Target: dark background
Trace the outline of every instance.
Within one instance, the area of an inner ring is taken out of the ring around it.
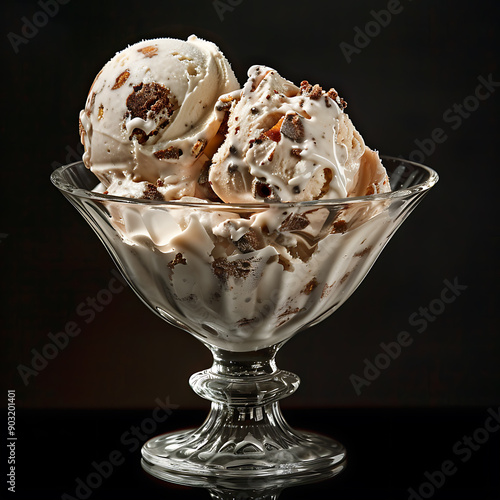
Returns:
[[[76,479],[89,477],[93,462],[105,460],[113,449],[124,453],[127,462],[90,493],[92,499],[208,498],[208,492],[157,484],[140,471],[140,449],[124,448],[123,433],[148,422],[159,400],[178,406],[167,422],[149,430],[149,436],[202,422],[209,404],[190,391],[188,376],[211,365],[210,354],[196,339],[157,318],[126,288],[87,325],[78,307],[107,288],[115,269],[106,251],[82,218],[50,183],[49,175],[56,166],[81,159],[77,118],[95,74],[114,53],[143,38],[200,36],[218,43],[243,84],[248,66],[267,63],[296,84],[305,79],[327,88],[334,86],[349,103],[347,110],[368,145],[384,154],[418,159],[439,171],[440,180],[393,238],[361,286],[340,310],[321,324],[293,338],[279,353],[279,366],[301,375],[302,387],[282,404],[290,424],[336,436],[347,448],[349,466],[338,478],[313,486],[287,489],[281,498],[358,498],[408,499],[410,486],[437,499],[499,499],[499,432],[483,435],[487,417],[498,412],[500,381],[498,322],[498,221],[497,207],[500,86],[492,87],[489,97],[479,102],[473,96],[481,78],[500,83],[498,1],[401,0],[402,11],[347,60],[339,44],[353,44],[356,33],[376,29],[373,14],[394,5],[394,0],[283,2],[241,0],[156,2],[56,0],[2,2],[1,157],[2,180],[0,246],[2,301],[0,362],[4,389],[16,390],[17,490],[12,499],[56,499],[64,493],[75,495]],[[349,376],[363,376],[364,360],[375,361],[383,343],[393,342],[401,331],[408,331],[414,342],[358,395]],[[82,331],[45,366],[35,365],[37,375],[26,373],[24,382],[18,369],[32,368],[34,354],[47,348],[53,336],[73,323]],[[436,474],[445,459],[453,460],[458,470],[442,487],[428,489],[429,474]],[[410,315],[431,304],[440,313],[419,333],[409,321]],[[453,303],[441,307],[440,296],[447,280],[465,287]],[[468,435],[483,443],[469,457],[452,452]],[[44,17],[42,6],[51,4],[53,13]],[[432,135],[447,139],[432,144]],[[40,27],[25,28],[35,19]]]
[[[15,48],[11,34],[23,36],[22,27],[41,12],[41,4],[30,0],[2,3],[2,202],[0,257],[2,269],[2,366],[6,388],[15,389],[19,408],[153,408],[157,397],[165,398],[185,409],[208,407],[188,388],[189,375],[210,365],[210,354],[197,340],[154,317],[128,288],[120,293],[88,325],[77,313],[78,305],[108,286],[114,266],[105,250],[86,223],[48,181],[53,167],[80,159],[78,117],[95,74],[114,53],[141,39],[166,36],[184,38],[193,33],[219,44],[243,84],[248,66],[267,63],[296,84],[305,79],[327,88],[334,86],[349,104],[347,111],[368,145],[387,155],[412,157],[438,170],[441,180],[393,238],[358,291],[332,317],[288,342],[278,357],[280,367],[297,373],[303,380],[297,394],[282,403],[286,407],[396,407],[491,406],[499,403],[500,373],[497,311],[498,257],[497,199],[500,86],[481,102],[472,99],[480,77],[500,82],[498,62],[499,4],[494,1],[401,1],[402,10],[348,62],[339,45],[344,42],[354,46],[355,28],[364,31],[374,12],[387,9],[388,1],[271,2],[243,0],[162,2],[94,2],[73,0],[62,6]],[[365,358],[372,361],[381,351],[380,342],[391,342],[405,329],[415,341],[358,396],[349,377],[363,374]],[[31,366],[33,355],[49,342],[48,334],[62,331],[70,320],[82,327],[82,333],[24,385],[18,365]],[[408,322],[409,315],[439,298],[446,279],[468,287],[420,333]],[[439,127],[447,139],[431,146],[430,138]],[[474,110],[459,118],[455,107],[465,102]]]

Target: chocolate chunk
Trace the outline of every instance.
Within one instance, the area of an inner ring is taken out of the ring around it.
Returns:
[[[333,100],[337,103],[341,110],[345,109],[347,106],[347,102],[339,96],[337,91],[332,88],[326,92],[317,84],[313,86],[307,81],[302,81],[300,88],[300,94],[315,100],[325,96],[325,103],[328,108],[331,104],[327,98],[328,97]]]
[[[308,81],[302,81],[300,87],[300,94],[315,100],[319,99],[322,95],[323,91],[322,87],[317,84],[316,83],[313,87]]]
[[[291,148],[291,155],[293,156],[300,157],[301,155],[302,149],[298,148]]]
[[[232,144],[229,148],[229,152],[234,155],[238,152],[236,147],[233,145]]]
[[[322,87],[321,87],[317,84],[315,84],[312,88],[309,95],[310,98],[316,100],[320,98],[322,94]]]
[[[331,99],[336,101],[339,96],[336,90],[332,88],[325,94]]]
[[[207,160],[204,164],[200,171],[200,174],[197,182],[201,189],[203,193],[203,195],[207,200],[220,202],[221,201],[215,193],[212,188],[209,179],[209,171],[211,164],[211,160]]]
[[[129,95],[126,102],[128,110],[128,115],[132,118],[140,118],[144,120],[155,117],[161,114],[162,118],[156,129],[147,134],[141,128],[135,128],[130,136],[130,140],[135,136],[140,144],[144,144],[152,136],[157,134],[159,129],[165,127],[169,122],[169,118],[176,109],[175,99],[170,93],[169,89],[158,83],[152,83],[142,84],[142,83],[133,87],[133,93]]]
[[[185,265],[187,264],[186,260],[183,256],[182,253],[177,253],[174,259],[167,264],[168,267],[172,270],[177,265],[182,264],[180,265]]]
[[[252,182],[252,194],[255,199],[263,199],[267,201],[279,201],[279,197],[276,194],[275,190],[272,185],[257,179]]]
[[[335,89],[331,88],[327,93],[326,91],[326,95],[337,103],[341,110],[344,110],[347,106],[347,102],[339,96],[338,92]],[[328,106],[328,101],[327,104]]]
[[[160,201],[164,201],[164,198],[162,194],[157,190],[156,186],[151,183],[148,183],[146,187],[143,196],[140,198],[143,199],[153,200]]]
[[[215,258],[212,264],[213,272],[221,281],[226,282],[230,276],[237,278],[246,278],[251,273],[252,269],[251,262],[254,259],[243,260],[237,259],[239,260],[230,261],[224,257]]]
[[[116,79],[115,83],[112,88],[112,90],[115,90],[121,87],[126,81],[129,78],[130,74],[129,70],[126,70],[120,74]]]
[[[142,130],[138,128],[135,128],[132,132],[131,137],[130,135],[129,140],[132,140],[133,137],[136,137],[137,140],[141,145],[146,143],[149,138],[149,135],[147,134]]]
[[[304,129],[300,116],[296,114],[287,114],[281,126],[281,133],[293,141],[299,143],[303,141],[305,136]]]
[[[200,172],[200,174],[198,180],[198,184],[202,185],[206,185],[209,181],[209,169],[211,165],[211,161],[207,161],[203,166]]]
[[[154,156],[159,159],[161,160],[166,159],[179,159],[179,158],[183,153],[181,149],[171,146],[166,149],[161,150],[154,152]]]
[[[301,82],[300,87],[300,94],[303,95],[309,93],[312,88],[312,85],[307,81],[305,80]]]
[[[290,214],[281,224],[277,230],[284,232],[285,231],[297,231],[301,230],[305,228],[309,225],[309,221],[305,215],[299,214]]]
[[[263,238],[251,227],[239,240],[233,242],[240,252],[247,253],[263,248],[264,246]]]
[[[169,117],[173,112],[175,106],[171,95],[169,89],[160,84],[154,82],[152,83],[141,84],[133,86],[133,92],[128,97],[126,103],[127,107],[132,118],[138,117],[144,120],[148,120],[148,116],[156,116],[161,112],[165,110]]]
[[[348,228],[347,225],[346,221],[342,219],[337,219],[333,224],[333,228],[331,232],[334,233],[340,233],[342,234],[346,232]]]

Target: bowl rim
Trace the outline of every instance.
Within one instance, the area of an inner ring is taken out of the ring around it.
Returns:
[[[52,172],[50,178],[53,185],[66,194],[95,201],[123,203],[137,205],[171,207],[188,207],[208,209],[212,208],[220,210],[226,209],[241,210],[249,209],[254,210],[273,208],[311,207],[365,203],[367,202],[393,200],[403,198],[427,191],[438,182],[439,176],[436,171],[425,165],[398,157],[380,155],[382,160],[396,161],[402,163],[411,165],[416,168],[427,172],[428,177],[425,181],[415,185],[388,192],[362,196],[332,199],[323,199],[308,201],[291,202],[253,203],[234,203],[172,200],[168,201],[163,201],[122,197],[100,193],[76,187],[63,180],[62,175],[65,170],[76,167],[78,165],[83,165],[83,160],[61,166]]]

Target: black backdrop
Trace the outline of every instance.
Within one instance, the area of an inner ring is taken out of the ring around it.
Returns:
[[[385,154],[421,160],[438,171],[442,178],[392,240],[360,288],[338,312],[319,325],[289,341],[279,356],[279,365],[302,376],[301,389],[283,405],[306,407],[492,405],[499,402],[500,383],[498,325],[496,318],[498,271],[498,234],[497,215],[500,72],[498,65],[498,2],[491,1],[364,1],[269,2],[248,0],[132,2],[42,1],[4,1],[2,24],[2,219],[0,227],[0,258],[2,273],[2,366],[6,387],[16,390],[19,407],[90,408],[154,407],[155,398],[169,396],[172,402],[186,408],[206,405],[188,388],[188,376],[210,365],[209,353],[197,340],[155,318],[128,289],[114,295],[112,301],[87,324],[77,312],[79,305],[105,288],[113,277],[111,259],[85,222],[48,181],[53,167],[79,159],[78,115],[95,74],[115,52],[140,39],[165,36],[185,38],[193,33],[217,43],[230,60],[241,83],[249,66],[258,63],[270,65],[297,84],[304,78],[328,88],[333,85],[349,103],[347,110],[367,144]],[[357,395],[350,375],[363,375],[365,360],[374,361],[383,343],[391,342],[405,329],[415,341]],[[33,365],[33,356],[73,320],[83,331],[52,359]],[[435,314],[417,327],[408,320],[411,314],[431,305]],[[455,302],[443,305],[439,299],[448,282],[460,287]],[[480,98],[473,97],[481,82]],[[391,20],[382,12],[392,9]]]

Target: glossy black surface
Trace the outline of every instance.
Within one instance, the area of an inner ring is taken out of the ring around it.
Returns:
[[[299,428],[307,425],[310,429],[332,435],[344,444],[348,451],[348,465],[340,475],[322,482],[285,489],[279,499],[314,498],[363,499],[405,499],[416,498],[493,500],[500,498],[500,431],[500,411],[498,407],[458,409],[344,409],[286,410],[285,415],[292,425]],[[152,478],[143,471],[140,464],[140,446],[144,439],[161,432],[199,424],[205,416],[204,412],[176,409],[157,429],[152,422],[152,411],[32,410],[19,409],[17,415],[16,494],[11,497],[25,500],[70,498],[113,499],[196,499],[211,498],[207,490],[170,484]],[[235,493],[232,498],[246,498],[241,494]],[[418,496],[411,497],[410,488],[414,489]],[[442,473],[443,462],[450,462],[445,465],[446,474]],[[443,484],[439,487],[431,484],[431,476],[435,484]]]

